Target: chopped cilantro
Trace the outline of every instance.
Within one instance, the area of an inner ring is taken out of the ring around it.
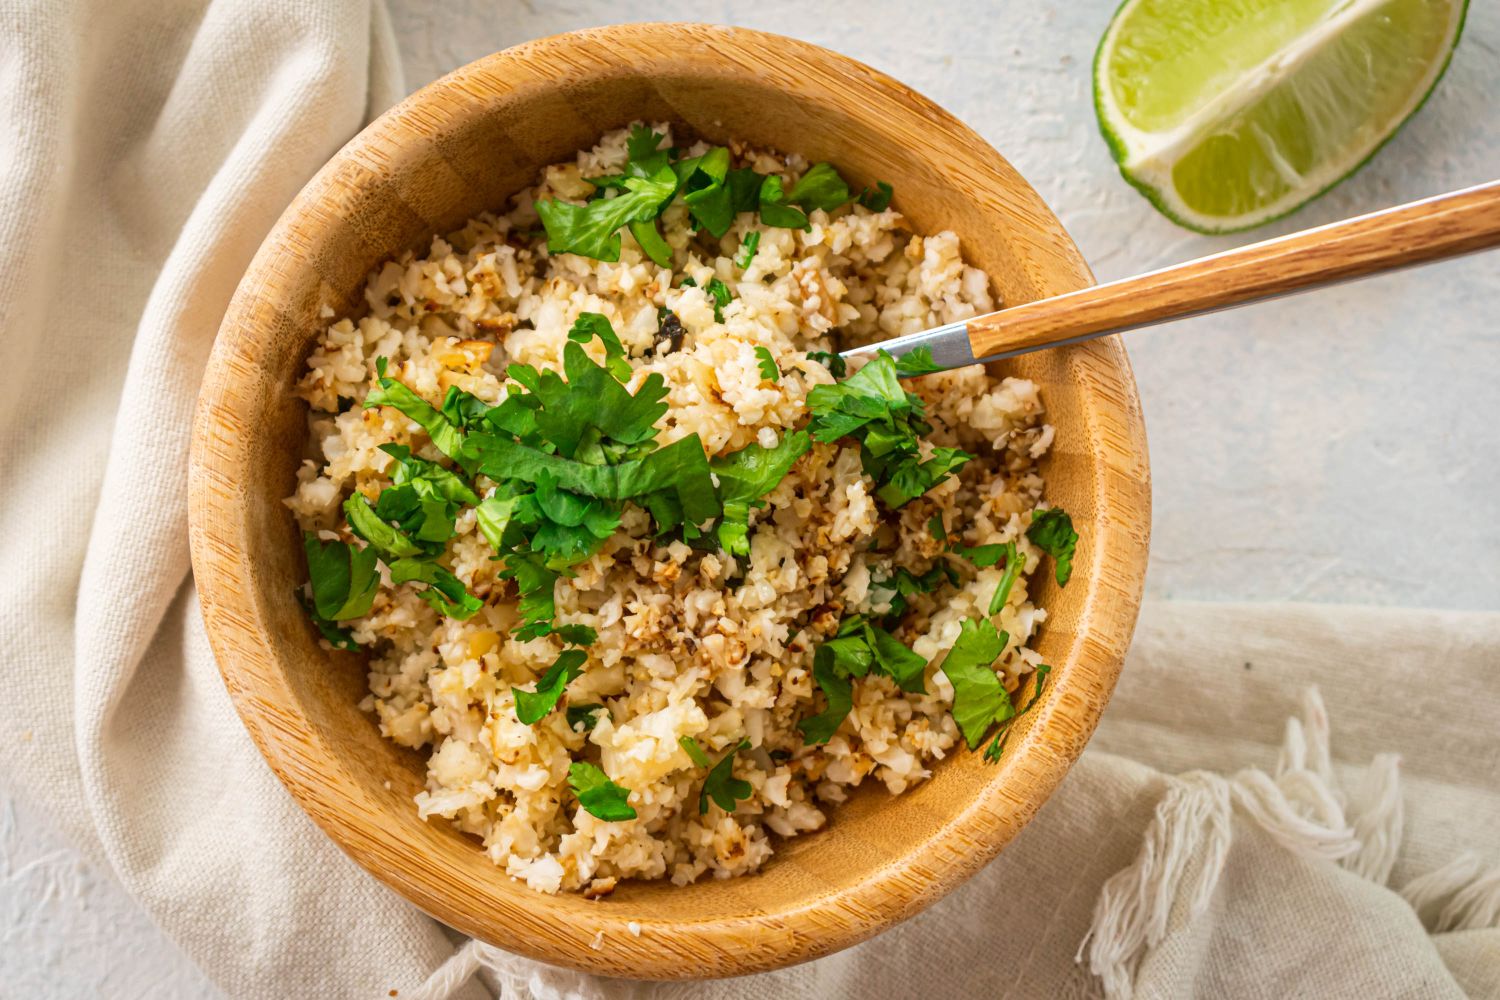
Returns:
[[[1004,572],[988,607],[988,614],[993,617],[1005,606],[1015,582],[1019,576],[1024,562],[1019,555],[1016,544],[1013,540],[1003,546],[1006,563]]]
[[[808,395],[808,405],[813,417],[808,427],[815,441],[830,442],[849,435],[860,441],[864,471],[878,483],[877,496],[892,510],[929,491],[973,457],[956,448],[935,448],[925,461],[920,454],[919,437],[933,430],[926,422],[923,400],[901,388],[897,371],[918,370],[930,361],[930,351],[925,361],[918,351],[898,362],[883,350],[855,374],[837,384],[815,386]]]
[[[620,382],[624,383],[630,379],[632,370],[624,347],[608,319],[600,313],[581,312],[568,333],[568,340],[584,344],[597,337],[605,348],[606,360],[605,367]]]
[[[389,560],[424,555],[426,551],[403,532],[382,520],[364,495],[356,492],[345,501],[343,507],[351,529],[370,544],[371,548]]]
[[[609,821],[621,821],[637,818],[636,810],[628,804],[629,790],[611,781],[602,769],[595,765],[584,762],[572,762],[568,774],[568,782],[583,809],[598,819]]]
[[[917,575],[903,567],[898,567],[891,578],[872,582],[882,587],[894,588],[895,594],[892,599],[887,617],[898,617],[905,612],[908,600],[914,595],[934,592],[946,580],[952,581],[946,571],[947,567],[943,565],[934,565],[925,573]]]
[[[313,609],[317,618],[336,622],[362,617],[368,613],[380,581],[375,550],[368,547],[359,548],[337,540],[323,543],[313,533],[304,533],[304,547],[311,583]]]
[[[729,171],[730,155],[727,148],[717,146],[701,156],[678,162],[675,166],[683,199],[693,219],[716,238],[724,236],[733,222],[735,214],[732,193],[726,182]]]
[[[1031,696],[1023,708],[1003,724],[984,754],[984,760],[989,763],[997,762],[1001,756],[1012,729],[1015,720],[1030,711],[1040,698],[1047,678],[1052,668],[1046,664],[1038,664],[1036,668],[1036,683]]]
[[[1015,713],[1009,696],[992,666],[1004,649],[1009,638],[986,618],[977,620],[966,618],[960,623],[960,634],[940,667],[954,689],[952,715],[970,750],[978,747],[993,724],[1011,718]]]
[[[435,447],[446,456],[460,462],[459,453],[464,437],[463,432],[438,410],[404,384],[383,374],[386,368],[384,357],[377,360],[378,385],[367,394],[364,404],[366,409],[382,406],[390,406],[398,410],[418,424],[427,432]]]
[[[1073,527],[1070,516],[1061,508],[1053,507],[1036,513],[1027,532],[1028,538],[1040,548],[1055,559],[1055,576],[1059,586],[1065,586],[1071,576],[1072,562],[1079,536]]]
[[[759,195],[766,177],[758,173],[751,168],[739,168],[729,171],[726,180],[726,186],[729,192],[732,210],[736,213],[756,210],[760,203]]]
[[[811,226],[804,212],[788,204],[782,181],[778,176],[772,175],[765,177],[759,189],[759,212],[762,223],[772,227],[806,230],[810,230]]]
[[[581,726],[587,731],[591,731],[597,723],[600,715],[606,712],[605,705],[594,703],[581,705],[569,705],[565,711],[566,718],[569,728],[576,731]]]
[[[864,676],[872,671],[891,677],[903,691],[922,694],[925,690],[924,677],[927,661],[883,629],[870,623],[861,615],[853,615],[841,622],[835,637],[822,643],[814,654],[813,680],[825,695],[828,704],[824,711],[798,722],[806,743],[824,744],[837,729],[852,705],[851,678]]]
[[[883,212],[890,206],[893,196],[893,188],[889,183],[878,180],[873,188],[866,188],[859,197],[859,204],[874,212]]]
[[[930,347],[922,346],[914,349],[895,361],[895,367],[899,373],[909,376],[919,376],[943,370],[934,360]]]
[[[786,194],[786,202],[799,205],[809,210],[818,209],[831,211],[850,201],[852,196],[847,184],[831,164],[824,162],[813,165]]]
[[[469,593],[460,580],[450,572],[432,561],[412,558],[401,558],[388,563],[392,584],[397,585],[409,582],[422,582],[426,587],[417,595],[441,614],[460,620],[468,620],[483,606],[483,601]]]
[[[755,347],[754,352],[758,360],[758,366],[763,380],[779,383],[781,374],[772,353],[767,347],[759,345]]]
[[[931,537],[936,541],[941,542],[946,540],[946,531],[941,513],[936,513],[928,522],[928,530]]]
[[[600,197],[580,206],[556,200],[538,201],[535,206],[547,234],[549,253],[569,252],[605,261],[618,261],[621,247],[620,229],[628,226],[642,249],[658,266],[670,266],[670,249],[662,239],[655,220],[678,192],[679,179],[670,162],[670,152],[658,148],[665,136],[637,124],[627,138],[627,164],[624,176],[596,179],[596,187],[620,192],[614,197]]]
[[[305,596],[299,588],[296,595],[308,614],[309,618],[324,639],[334,648],[352,651],[356,651],[361,648],[349,629],[339,626],[337,622],[319,616],[310,599]]]
[[[588,646],[597,641],[597,633],[592,627],[580,624],[566,624],[553,627],[551,633],[560,637],[563,641],[580,646]]]
[[[805,431],[786,433],[774,448],[752,445],[711,462],[709,467],[718,481],[717,497],[722,510],[722,520],[717,530],[720,543],[730,554],[742,556],[749,554],[748,527],[750,509],[763,505],[761,498],[773,490],[787,474],[796,460],[810,450],[811,440]]]
[[[813,676],[815,684],[824,693],[826,701],[825,708],[820,713],[801,719],[798,725],[807,744],[820,745],[828,742],[852,708],[852,682],[846,674],[842,674],[829,658],[818,657],[815,653]]]
[[[662,235],[655,219],[631,221],[628,225],[629,230],[642,250],[652,262],[663,268],[670,268],[672,260],[672,251]]]
[[[750,798],[754,790],[748,781],[734,778],[732,772],[733,761],[738,751],[750,748],[749,739],[744,739],[724,755],[717,763],[710,766],[711,762],[707,754],[691,736],[679,737],[679,743],[697,766],[710,768],[700,795],[699,804],[700,815],[707,813],[710,799],[726,812],[733,813],[738,801]]]
[[[975,547],[955,546],[952,551],[968,560],[978,568],[988,568],[997,564],[1006,552],[1006,546],[1002,544],[988,544]]]
[[[516,716],[523,724],[534,725],[553,710],[567,685],[578,676],[588,656],[583,650],[570,649],[562,652],[546,672],[536,683],[534,692],[513,688]]]
[[[757,252],[762,233],[757,230],[752,230],[744,235],[738,252],[733,263],[742,270],[749,267]]]
[[[733,298],[733,294],[723,281],[716,277],[709,281],[704,290],[714,305],[714,312],[715,322],[724,323],[724,308]],[[685,277],[681,283],[681,287],[698,287],[696,281],[691,277]]]
[[[847,374],[847,361],[840,355],[832,352],[816,351],[808,351],[805,356],[824,365],[836,379],[844,379]]]

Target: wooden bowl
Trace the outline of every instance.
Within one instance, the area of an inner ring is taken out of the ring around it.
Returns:
[[[898,797],[868,786],[832,812],[828,829],[784,843],[760,874],[677,887],[665,882],[625,883],[606,901],[536,894],[492,865],[475,842],[441,821],[420,821],[411,798],[423,787],[423,758],[382,739],[373,720],[356,708],[366,686],[360,657],[322,652],[293,591],[306,577],[297,529],[281,499],[290,494],[306,437],[304,406],[291,392],[322,325],[319,306],[356,309],[368,271],[503,202],[538,172],[631,120],[670,120],[714,140],[733,137],[832,162],[857,186],[886,179],[917,231],[955,230],[967,259],[988,272],[1006,304],[1057,294],[1091,283],[1090,273],[1065,231],[1023,179],[971,130],[910,89],[856,62],[809,44],[751,31],[693,25],[635,25],[583,31],[528,43],[466,66],[408,98],[354,138],[302,191],[261,247],[230,306],[207,370],[196,419],[190,488],[192,557],[206,626],[228,688],[247,729],[279,777],[316,822],[370,873],[443,922],[509,951],[607,975],[667,979],[751,973],[806,960],[849,946],[921,910],[988,862],[1038,810],[1084,747],[1112,690],[1138,612],[1149,534],[1149,481],[1144,427],[1125,351],[1114,339],[1032,355],[1005,368],[1038,381],[1058,437],[1043,467],[1049,499],[1068,508],[1082,536],[1067,590],[1038,574],[1036,601],[1050,612],[1037,648],[1056,669],[1040,704],[1021,720],[998,766],[963,751],[937,767],[933,779]]]

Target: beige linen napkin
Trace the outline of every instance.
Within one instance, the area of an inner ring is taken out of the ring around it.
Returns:
[[[588,978],[467,946],[423,987],[455,947],[445,931],[356,868],[317,831],[270,774],[237,721],[211,660],[189,576],[184,508],[189,419],[206,352],[235,283],[277,214],[318,166],[403,89],[383,9],[373,0],[0,0],[0,314],[8,386],[0,398],[0,600],[0,781],[45,808],[232,997],[311,998],[484,994],[474,970],[505,983],[508,996],[901,997],[920,995],[1115,996],[1500,996],[1500,801],[1495,719],[1500,700],[1500,616],[1296,607],[1153,606],[1096,742],[1035,822],[975,880],[903,927],[835,957],[757,978],[662,987]],[[1332,722],[1331,742],[1316,700],[1302,701],[1307,685],[1319,684]]]

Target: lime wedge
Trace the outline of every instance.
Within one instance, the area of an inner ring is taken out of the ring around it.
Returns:
[[[1218,233],[1250,228],[1292,211],[1353,173],[1419,108],[1447,66],[1462,29],[1468,0],[1127,0],[1116,13],[1099,46],[1094,65],[1095,103],[1101,129],[1124,176],[1174,221],[1200,232]]]

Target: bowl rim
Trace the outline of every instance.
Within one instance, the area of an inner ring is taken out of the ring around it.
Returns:
[[[715,43],[741,45],[747,38],[776,49],[782,59],[830,66],[914,113],[957,133],[1051,233],[1055,247],[1083,287],[1094,280],[1077,247],[1039,196],[994,148],[950,113],[885,74],[822,46],[752,29],[681,23],[641,23],[585,29],[530,41],[470,62],[415,92],[371,122],[321,168],[276,221],[235,292],[213,347],[194,417],[189,485],[190,541],[198,595],[211,647],[237,712],[261,754],[304,811],[350,858],[409,901],[449,926],[509,951],[587,972],[654,979],[732,975],[773,969],[820,957],[864,940],[925,908],[992,859],[1050,796],[1084,747],[1115,684],[1139,609],[1150,529],[1150,486],[1143,417],[1129,361],[1117,337],[1061,349],[1081,363],[1071,368],[1117,375],[1104,404],[1136,461],[1093,471],[1099,521],[1135,543],[1117,547],[1105,572],[1105,531],[1079,544],[1097,546],[1098,556],[1081,617],[1084,624],[1042,710],[1006,753],[1005,770],[1024,774],[1027,796],[1007,799],[992,782],[954,813],[938,834],[958,838],[963,850],[943,850],[915,877],[890,864],[848,888],[777,909],[660,927],[674,937],[670,955],[651,951],[650,935],[626,934],[628,914],[611,915],[606,906],[586,928],[548,915],[545,896],[518,922],[460,907],[442,888],[393,869],[375,812],[353,819],[342,783],[294,762],[314,744],[335,776],[344,769],[305,720],[268,706],[293,699],[273,651],[244,605],[255,586],[249,560],[224,555],[248,551],[236,511],[243,493],[218,470],[245,459],[246,444],[218,430],[227,387],[248,377],[236,367],[236,346],[253,340],[257,302],[274,252],[292,244],[295,225],[337,182],[357,184],[350,163],[363,149],[416,126],[424,108],[436,102],[469,104],[546,83],[545,70],[580,46],[601,51],[627,43],[646,44],[688,30]],[[611,948],[600,951],[589,948],[599,927],[610,927]],[[810,930],[797,929],[795,921],[816,912],[821,916]],[[834,909],[854,914],[853,919],[829,920]]]

